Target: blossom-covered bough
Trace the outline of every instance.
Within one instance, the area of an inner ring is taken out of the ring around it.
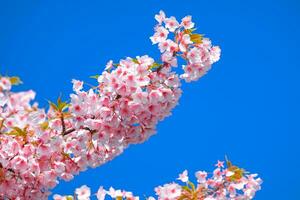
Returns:
[[[47,199],[50,194],[50,189],[57,185],[59,179],[70,180],[80,172],[90,167],[100,166],[123,152],[130,144],[141,143],[155,133],[157,123],[170,115],[172,110],[177,104],[182,92],[180,87],[182,79],[188,82],[197,80],[207,72],[213,63],[219,60],[220,50],[218,46],[212,46],[210,40],[195,32],[194,24],[191,20],[191,16],[184,17],[179,23],[174,17],[167,18],[162,10],[155,18],[159,22],[155,29],[155,34],[150,38],[153,44],[157,44],[161,53],[161,61],[156,61],[147,55],[123,59],[118,62],[109,61],[103,73],[97,77],[98,85],[87,90],[83,82],[76,80],[72,80],[74,93],[70,95],[70,102],[64,102],[59,98],[56,103],[50,102],[50,108],[46,111],[38,107],[37,103],[31,103],[35,96],[34,91],[16,92],[11,91],[11,87],[20,83],[20,79],[16,77],[1,76],[0,81],[0,199]],[[198,182],[196,186],[188,181],[187,171],[180,175],[180,179],[188,185],[181,186],[175,182],[155,189],[159,199],[251,199],[259,188],[261,180],[252,175],[247,174],[241,169],[232,165],[228,160],[227,168],[223,168],[223,163],[219,163],[211,178],[207,178],[205,172],[196,172]],[[136,198],[131,193],[111,188],[107,191],[101,187],[97,194],[98,199],[104,199],[105,195],[118,199],[124,198],[131,199]],[[54,199],[90,199],[90,190],[86,185],[75,191],[75,196],[63,196],[55,195]],[[178,64],[179,59],[184,62],[182,74],[178,74],[174,69]]]
[[[249,174],[239,167],[233,165],[230,161],[226,159],[226,169],[224,162],[220,161],[216,164],[216,168],[210,177],[206,171],[198,171],[195,173],[196,179],[196,184],[195,184],[189,180],[188,171],[186,170],[177,178],[177,182],[168,183],[155,188],[157,198],[151,196],[146,198],[149,200],[153,200],[157,199],[162,200],[231,200],[246,200],[251,199],[255,196],[256,191],[260,189],[261,179],[257,178],[257,174]],[[75,199],[82,200],[88,200],[94,196],[99,200],[103,200],[107,197],[118,200],[126,199],[127,200],[138,200],[139,196],[134,196],[132,192],[118,189],[118,190],[111,187],[107,191],[101,186],[96,193],[92,195],[90,188],[85,185],[76,189],[74,196],[70,195],[63,196],[59,195],[54,195],[54,200],[71,200]]]

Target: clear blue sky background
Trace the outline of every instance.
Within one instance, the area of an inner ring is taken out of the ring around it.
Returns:
[[[184,93],[172,116],[159,124],[158,134],[142,145],[131,146],[125,153],[100,168],[86,171],[69,183],[63,182],[52,191],[56,193],[71,193],[77,187],[87,183],[95,192],[99,185],[120,187],[133,191],[137,194],[151,195],[155,186],[174,180],[182,170],[187,169],[192,173],[199,169],[212,170],[216,160],[223,159],[226,153],[237,165],[242,166],[250,171],[259,173],[264,180],[263,189],[257,195],[256,200],[299,200],[300,178],[299,107],[299,34],[300,2],[295,0],[209,1],[196,0],[182,1],[59,1],[8,1],[0,0],[0,70],[2,74],[19,75],[25,83],[16,90],[32,89],[37,92],[37,99],[42,107],[47,105],[46,99],[55,100],[61,91],[66,97],[71,91],[70,79],[75,78],[91,82],[88,76],[100,73],[107,60],[112,59],[116,60],[129,56],[148,54],[155,57],[159,56],[156,47],[151,45],[149,39],[155,22],[153,17],[161,8],[168,14],[181,18],[187,14],[192,14],[200,32],[204,33],[222,48],[222,58],[214,67],[212,71],[199,82],[191,84],[183,84]]]

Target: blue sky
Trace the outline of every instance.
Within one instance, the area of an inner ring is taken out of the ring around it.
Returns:
[[[300,3],[296,0],[208,1],[197,0],[181,1],[81,1],[8,1],[0,0],[0,70],[1,74],[19,75],[25,84],[16,90],[32,89],[37,92],[37,99],[42,107],[47,105],[46,99],[54,100],[62,92],[66,97],[71,91],[71,79],[75,78],[91,82],[88,76],[101,73],[107,60],[147,54],[158,58],[158,51],[148,39],[155,23],[153,17],[161,8],[169,15],[173,15],[179,18],[191,13],[200,33],[204,33],[222,48],[222,58],[205,77],[196,83],[183,85],[184,93],[172,116],[158,125],[158,134],[142,145],[132,146],[117,158],[99,168],[86,171],[68,183],[63,182],[52,191],[56,193],[72,193],[76,187],[87,184],[95,191],[101,185],[127,189],[141,195],[151,195],[155,186],[174,180],[179,172],[187,169],[192,173],[198,170],[212,170],[216,160],[223,159],[225,154],[237,164],[252,172],[258,172],[264,180],[262,191],[258,192],[255,200],[299,199],[300,139],[299,121],[300,117],[299,68]]]

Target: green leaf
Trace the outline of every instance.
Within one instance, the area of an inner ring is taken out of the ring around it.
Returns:
[[[22,83],[21,79],[17,76],[12,76],[14,77],[9,77],[9,79],[12,85],[17,85],[22,84]]]
[[[69,195],[66,197],[66,200],[73,200],[73,196]]]
[[[193,29],[188,29],[184,30],[185,35],[186,34],[190,34],[196,30],[196,28],[191,28]]]
[[[14,127],[11,129],[14,129],[10,132],[5,134],[8,134],[6,135],[20,136],[24,137],[28,134],[24,131],[26,130],[23,130],[18,127]]]
[[[63,152],[62,151],[62,155],[66,158],[71,158],[70,155],[70,154]]]
[[[188,181],[188,185],[192,188],[192,191],[195,191],[195,186],[192,182]]]
[[[136,58],[132,58],[132,61],[137,64],[139,64],[138,60]]]
[[[232,163],[227,157],[226,155],[225,157],[226,163],[228,170],[232,172],[233,174],[232,176],[228,177],[230,181],[237,181],[241,179],[243,177],[245,170],[234,165]]]
[[[55,111],[62,112],[69,107],[69,104],[68,103],[61,100],[61,96],[59,96],[57,100],[57,104],[54,103],[50,101],[48,101],[50,105]]]
[[[202,42],[203,35],[199,34],[191,34],[190,37],[191,41],[197,44],[201,44]]]
[[[53,107],[51,108],[57,111],[58,111],[58,108],[56,104],[50,101],[47,102],[50,104],[50,107]]]
[[[90,76],[90,78],[95,79],[97,80],[100,75],[93,75],[95,76]]]
[[[236,181],[240,180],[243,176],[244,174],[244,170],[241,168],[236,167],[238,166],[232,166],[229,168],[227,169],[235,174],[231,175],[233,176],[227,177],[232,181]]]
[[[161,66],[161,64],[154,62],[152,66],[150,66],[150,69],[153,69]]]
[[[50,124],[46,121],[40,124],[41,129],[45,131],[48,127],[49,125]]]
[[[57,105],[58,111],[63,111],[68,108],[69,104],[66,102],[61,101],[61,97],[59,97],[57,101]]]
[[[226,155],[225,154],[225,158],[226,164],[228,168],[232,166],[232,164],[230,160],[228,159]]]
[[[182,189],[188,192],[189,193],[191,193],[191,189],[187,186],[182,186]]]

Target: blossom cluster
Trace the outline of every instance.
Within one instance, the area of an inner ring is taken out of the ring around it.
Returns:
[[[210,69],[212,64],[219,60],[220,56],[220,48],[217,46],[212,46],[211,41],[207,38],[203,38],[203,35],[195,33],[194,23],[192,21],[192,16],[187,16],[182,19],[180,24],[175,17],[171,17],[167,18],[164,12],[160,11],[155,17],[159,24],[155,28],[155,34],[150,38],[153,44],[158,44],[160,52],[162,53],[162,61],[172,66],[176,67],[178,64],[177,57],[181,57],[185,60],[186,64],[182,66],[184,73],[179,76],[188,82],[197,80],[203,76]],[[174,40],[168,38],[170,34],[174,35]]]
[[[179,176],[176,182],[169,183],[159,186],[154,189],[156,193],[157,197],[148,197],[147,200],[156,200],[154,199],[163,200],[248,200],[252,199],[257,191],[260,190],[262,181],[260,178],[257,178],[257,174],[247,174],[244,170],[233,165],[227,159],[227,168],[224,167],[224,162],[220,161],[216,164],[216,168],[210,177],[206,171],[198,171],[195,173],[196,179],[196,184],[189,180],[188,171],[184,170]],[[71,200],[75,199],[82,200],[89,200],[94,196],[99,200],[104,200],[107,196],[110,199],[123,200],[121,199],[132,200],[139,200],[140,198],[132,193],[124,190],[117,190],[111,187],[106,191],[101,185],[96,194],[92,195],[90,188],[85,185],[76,189],[74,195],[67,195],[63,196],[56,194],[53,197],[54,200]]]
[[[35,96],[34,91],[15,92],[11,91],[12,86],[20,83],[19,77],[0,77],[0,199],[47,199],[51,188],[55,187],[60,179],[71,180],[73,176],[90,167],[100,166],[123,152],[130,144],[141,143],[155,133],[157,123],[171,114],[172,109],[176,106],[181,95],[181,79],[188,81],[196,80],[201,77],[220,56],[220,48],[211,45],[210,40],[195,33],[194,24],[189,16],[183,18],[180,23],[173,17],[167,18],[162,11],[155,17],[159,24],[155,28],[155,34],[151,37],[151,41],[159,46],[161,53],[161,61],[157,62],[147,55],[123,59],[116,63],[109,61],[103,73],[97,77],[98,86],[85,90],[85,84],[78,80],[72,80],[74,93],[70,95],[70,102],[64,102],[59,97],[56,103],[50,102],[50,108],[46,110],[39,107],[37,103],[31,103]],[[183,66],[184,74],[179,74],[172,68],[178,66],[178,58],[187,63]],[[169,33],[174,34],[174,40],[168,39]]]

